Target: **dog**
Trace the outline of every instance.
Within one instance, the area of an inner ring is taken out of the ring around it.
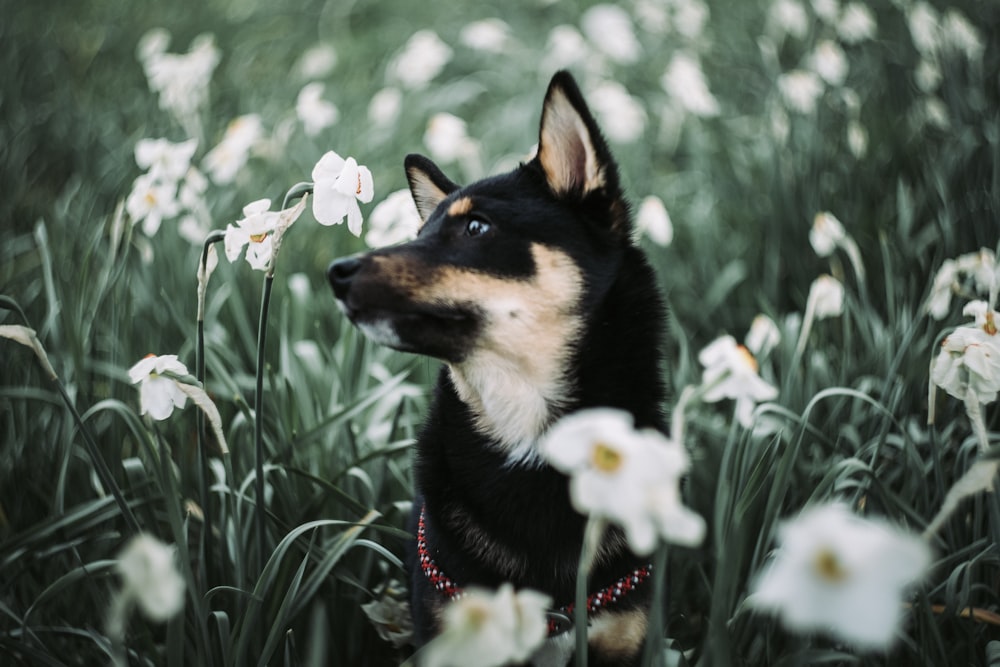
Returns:
[[[429,411],[416,443],[414,529],[419,537],[408,555],[416,645],[435,636],[443,606],[469,585],[495,588],[505,582],[547,593],[556,605],[550,614],[550,637],[532,661],[536,664],[565,664],[575,642],[568,606],[573,600],[586,518],[571,507],[567,477],[546,464],[536,448],[539,440],[560,416],[590,407],[614,407],[631,413],[638,427],[665,430],[661,342],[666,314],[654,271],[633,237],[629,206],[622,192],[617,165],[573,77],[563,70],[552,77],[543,102],[537,153],[513,171],[461,186],[453,182],[426,156],[408,155],[403,165],[422,225],[414,241],[337,260],[327,273],[340,309],[369,339],[397,350],[433,357],[443,362]],[[619,530],[608,530],[589,575],[589,589],[608,594],[588,611],[588,658],[591,665],[634,665],[641,657],[651,597],[647,563],[632,553]]]

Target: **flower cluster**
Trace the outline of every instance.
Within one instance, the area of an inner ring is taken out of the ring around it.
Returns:
[[[996,325],[1000,320],[1000,314],[990,308],[985,301],[973,301],[966,305],[962,314],[974,317],[974,323],[958,327],[944,339],[939,353],[931,364],[931,380],[954,397],[964,401],[971,397],[981,404],[994,402],[1000,389],[1000,336]]]
[[[204,190],[204,178],[198,170],[190,165],[197,147],[197,140],[192,138],[178,144],[162,139],[141,139],[135,146],[135,159],[138,166],[147,171],[135,179],[131,191],[126,200],[126,210],[134,224],[142,223],[143,232],[149,236],[155,235],[163,220],[172,218],[197,205],[191,202],[199,192]]]
[[[950,311],[953,295],[966,295],[976,299],[976,295],[988,296],[995,303],[996,294],[1000,287],[1000,268],[997,264],[994,252],[983,247],[980,251],[964,254],[954,259],[945,260],[935,275],[928,300],[925,307],[928,313],[935,319],[940,320],[945,318]]]
[[[628,413],[608,408],[596,408],[571,414],[555,424],[540,443],[540,451],[554,467],[570,475],[570,497],[575,508],[582,513],[610,520],[623,526],[631,547],[637,554],[649,554],[656,545],[658,538],[689,546],[699,545],[705,533],[704,520],[681,503],[680,480],[691,464],[684,446],[650,429],[635,430],[632,418]]]
[[[207,103],[211,77],[220,59],[220,53],[212,36],[205,34],[195,37],[187,54],[174,54],[166,51],[170,41],[170,33],[163,29],[154,29],[145,34],[138,44],[138,56],[145,72],[150,90],[158,94],[160,107],[172,115],[187,131],[189,136],[200,136],[198,115]]]

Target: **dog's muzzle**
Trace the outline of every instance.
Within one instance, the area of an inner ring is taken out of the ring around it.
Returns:
[[[346,297],[354,277],[358,272],[361,266],[361,262],[358,256],[351,256],[336,260],[330,264],[327,272],[327,276],[337,299],[343,301]]]

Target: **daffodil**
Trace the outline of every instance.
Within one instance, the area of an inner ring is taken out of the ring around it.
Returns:
[[[662,200],[654,195],[649,195],[641,201],[636,218],[636,226],[639,233],[646,236],[659,245],[663,247],[669,246],[673,239],[674,232],[672,222],[668,212]]]
[[[302,125],[307,136],[312,137],[317,135],[324,129],[336,123],[340,113],[334,104],[322,98],[325,85],[319,82],[312,82],[302,88],[296,100],[296,114]]]
[[[233,182],[250,157],[251,150],[263,136],[263,126],[259,114],[246,114],[233,119],[228,125],[221,141],[206,154],[202,162],[202,166],[216,184],[225,185]]]
[[[635,429],[632,416],[625,412],[609,408],[595,408],[571,414],[557,421],[540,443],[541,452],[552,465],[570,477],[570,498],[577,511],[593,517],[605,518],[621,525],[635,553],[648,554],[655,548],[657,536],[673,542],[689,545],[699,544],[704,534],[704,521],[681,504],[679,480],[689,467],[689,459],[683,446],[654,431]]]
[[[964,308],[964,314],[975,317],[975,324],[958,327],[944,339],[940,352],[931,365],[931,380],[954,397],[964,401],[971,395],[981,404],[994,401],[1000,388],[1000,336],[996,325],[1000,322],[1000,313],[989,309],[985,301],[973,301]]]
[[[811,71],[803,69],[798,69],[779,75],[777,83],[780,94],[786,106],[789,110],[805,115],[811,114],[815,111],[818,100],[823,92],[823,82],[817,74]]]
[[[179,143],[174,143],[162,138],[156,139],[145,138],[138,141],[135,147],[135,159],[138,166],[146,171],[154,178],[165,182],[176,183],[185,176],[189,168],[198,143],[197,139],[193,138]]]
[[[409,189],[401,189],[392,193],[384,200],[374,207],[368,219],[368,230],[365,236],[365,242],[369,247],[378,248],[406,241],[415,238],[422,222],[411,195]]]
[[[425,29],[418,31],[411,36],[400,53],[396,55],[387,67],[387,71],[392,79],[397,80],[405,89],[423,89],[436,76],[451,59],[453,51],[435,32]]]
[[[180,212],[180,206],[177,197],[177,182],[166,182],[162,181],[152,174],[147,173],[139,176],[134,182],[132,189],[126,200],[126,210],[134,223],[142,222],[142,230],[148,236],[155,235],[164,219],[172,218]]]
[[[725,399],[732,399],[736,401],[735,415],[740,424],[748,429],[753,423],[753,411],[758,403],[771,400],[778,396],[778,389],[761,378],[759,374],[759,366],[756,359],[746,346],[739,345],[731,335],[725,335],[718,338],[702,349],[698,356],[699,361],[705,368],[702,374],[702,385],[705,389],[702,399],[708,402],[715,402]]]
[[[710,91],[702,70],[699,60],[695,56],[682,52],[677,52],[673,56],[665,72],[661,78],[661,85],[671,98],[677,102],[685,111],[703,117],[717,116],[720,110],[718,101]]]
[[[490,667],[526,661],[544,641],[547,635],[546,612],[552,602],[548,596],[531,590],[514,591],[512,584],[504,583],[496,592],[470,586],[460,598],[447,606],[442,614],[443,631],[421,654],[420,664],[424,667]]]
[[[754,319],[744,341],[746,348],[757,358],[766,357],[770,352],[781,340],[781,333],[776,323],[769,316],[759,313]]]
[[[163,420],[169,417],[175,408],[183,408],[186,401],[186,395],[178,386],[176,380],[162,374],[167,373],[180,376],[189,375],[188,368],[174,355],[149,355],[132,366],[128,372],[132,384],[140,383],[140,414],[149,414],[154,420]]]
[[[779,527],[779,545],[774,557],[755,581],[748,603],[759,610],[775,613],[789,630],[800,632],[825,632],[862,649],[887,649],[893,642],[902,620],[905,590],[922,577],[931,561],[928,543],[882,520],[857,517],[843,504],[834,503],[810,508]]]
[[[182,610],[184,602],[185,582],[178,570],[175,561],[175,549],[147,534],[139,534],[130,540],[118,555],[117,569],[123,580],[123,594],[125,598],[136,603],[144,614],[152,620],[161,622],[168,620]]]
[[[236,225],[228,225],[223,239],[227,258],[230,262],[235,261],[245,246],[247,246],[246,261],[256,270],[265,271],[271,259],[272,243],[271,233],[276,229],[279,219],[279,212],[269,211],[271,203],[269,199],[260,199],[246,205],[243,209],[244,218],[237,221]]]
[[[312,178],[314,182],[313,211],[316,220],[324,225],[341,224],[346,216],[349,230],[357,237],[361,231],[362,217],[358,202],[367,203],[371,201],[374,195],[372,175],[368,168],[358,164],[354,157],[342,158],[334,151],[328,151],[321,158],[312,171]]]

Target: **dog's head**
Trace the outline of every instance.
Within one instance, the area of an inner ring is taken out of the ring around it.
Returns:
[[[397,349],[431,356],[447,361],[462,398],[485,413],[492,411],[489,402],[503,402],[525,389],[537,393],[537,424],[525,429],[524,438],[538,433],[551,405],[567,399],[566,367],[592,307],[600,301],[619,268],[625,248],[631,244],[629,214],[620,190],[617,168],[572,76],[562,71],[552,78],[543,105],[537,155],[511,172],[484,179],[463,187],[451,181],[427,158],[410,154],[404,161],[410,188],[423,224],[415,241],[339,260],[330,265],[328,276],[340,306],[355,325],[374,341]]]

